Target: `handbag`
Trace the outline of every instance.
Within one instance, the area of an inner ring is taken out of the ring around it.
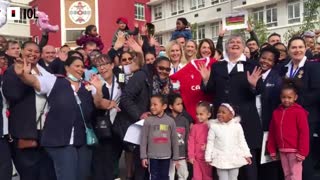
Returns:
[[[38,143],[36,139],[27,139],[19,138],[17,141],[17,146],[19,149],[23,149],[34,148],[38,147]],[[40,129],[42,126],[41,118],[44,113],[45,108],[47,104],[47,99],[41,111],[40,110],[40,114],[36,122],[37,125],[40,121]]]
[[[96,119],[96,123],[94,127],[96,134],[99,139],[105,139],[112,138],[112,126],[113,126],[110,119],[110,110],[106,110],[108,111],[102,116],[98,116]],[[114,86],[115,82],[115,78],[113,76],[112,84],[110,100],[112,100],[113,96]]]
[[[81,101],[77,94],[75,92],[75,97],[79,108],[80,110],[83,121],[85,127],[86,137],[86,143],[88,146],[92,146],[97,144],[98,142],[97,136],[95,134],[93,130],[94,129],[89,128],[86,123],[84,115],[82,109],[81,105]]]

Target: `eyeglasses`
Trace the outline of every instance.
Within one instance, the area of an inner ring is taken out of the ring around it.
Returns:
[[[133,58],[131,57],[127,58],[122,58],[121,61],[124,62],[132,61]]]
[[[108,62],[107,63],[103,63],[99,64],[96,65],[97,68],[101,68],[102,66],[106,66],[112,63]]]
[[[170,72],[171,70],[171,68],[167,68],[162,66],[158,66],[158,69],[161,71],[165,71]]]

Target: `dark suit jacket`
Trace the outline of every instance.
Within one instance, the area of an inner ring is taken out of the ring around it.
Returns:
[[[255,101],[256,92],[251,87],[247,79],[247,71],[251,72],[256,65],[254,61],[238,62],[237,64],[243,64],[244,70],[243,72],[237,72],[237,65],[233,69],[229,75],[226,61],[222,61],[216,63],[212,65],[210,78],[206,86],[202,83],[202,90],[207,93],[213,94],[214,96],[213,105],[214,103],[214,116],[216,116],[217,111],[221,103],[229,103],[236,107],[241,117],[241,124],[243,128],[246,139],[250,149],[260,148],[262,143],[262,128],[260,122],[258,113],[256,107]]]

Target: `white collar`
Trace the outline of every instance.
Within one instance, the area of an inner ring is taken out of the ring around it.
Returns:
[[[262,79],[265,80],[271,71],[271,69],[269,69],[269,70],[263,73],[262,75]]]
[[[181,62],[179,63],[177,68],[180,69],[184,66],[183,65]],[[171,68],[174,68],[172,62],[171,64]]]
[[[241,61],[246,62],[246,56],[244,54],[240,54],[242,55],[237,59],[236,63],[237,62]],[[229,63],[231,62],[228,56],[224,56],[226,57],[221,61],[225,61]]]
[[[195,59],[190,61],[193,66],[197,69],[198,69],[197,65],[196,65],[195,61],[202,60],[206,60],[205,65],[206,68],[208,66],[210,62],[210,58],[208,57],[205,58],[199,59]]]
[[[298,68],[300,68],[304,66],[307,59],[307,58],[305,55],[303,58],[299,63]],[[290,62],[286,65],[284,66],[286,67],[290,67],[292,63],[292,60],[290,60]]]

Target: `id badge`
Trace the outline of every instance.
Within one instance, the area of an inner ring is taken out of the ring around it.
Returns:
[[[125,81],[125,74],[123,73],[119,73],[119,81],[120,83],[124,83]]]
[[[244,68],[243,64],[237,64],[237,71],[240,72],[244,72]]]

